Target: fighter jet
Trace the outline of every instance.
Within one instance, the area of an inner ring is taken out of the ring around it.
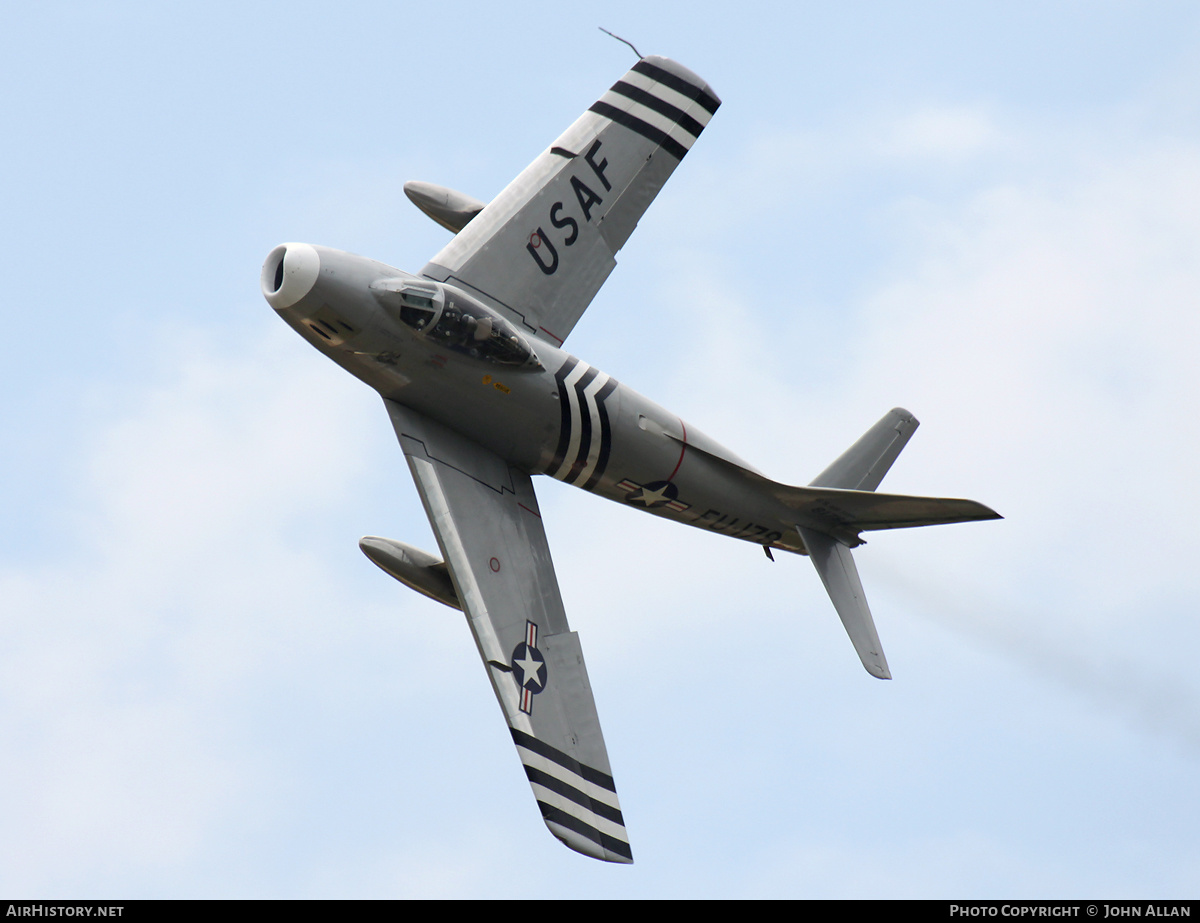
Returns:
[[[562,347],[611,270],[639,219],[716,113],[721,101],[708,83],[673,60],[644,56],[489,203],[430,183],[406,183],[409,199],[455,237],[415,275],[358,255],[302,242],[275,246],[262,266],[261,291],[278,314],[311,345],[381,394],[438,543],[440,557],[387,538],[364,537],[359,546],[373,562],[404,585],[464,613],[546,825],[567,847],[597,859],[629,864],[632,855],[578,635],[568,627],[532,479],[544,474],[640,510],[777,551],[809,556],[867,672],[885,680],[891,676],[851,553],[867,531],[1000,518],[989,507],[967,500],[882,494],[875,490],[919,424],[909,412],[894,408],[807,486],[790,486],[771,480],[701,431]]]

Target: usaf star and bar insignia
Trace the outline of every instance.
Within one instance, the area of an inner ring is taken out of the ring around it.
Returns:
[[[669,481],[655,481],[642,485],[628,478],[618,483],[617,488],[626,492],[624,502],[645,509],[665,507],[676,512],[683,512],[690,508],[690,504],[678,502],[678,489],[675,484]]]
[[[511,656],[511,670],[520,690],[519,708],[523,713],[532,714],[533,696],[544,690],[548,680],[548,671],[543,654],[537,648],[538,625],[527,619],[525,640],[518,644],[514,649]]]

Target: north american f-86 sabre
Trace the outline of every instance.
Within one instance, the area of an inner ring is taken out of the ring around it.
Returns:
[[[577,633],[568,626],[531,477],[545,474],[622,504],[778,551],[810,557],[868,673],[885,680],[891,676],[851,554],[865,531],[1000,518],[993,510],[974,501],[877,493],[878,485],[919,424],[908,411],[893,409],[806,487],[771,481],[723,446],[619,381],[563,350],[563,343],[616,264],[614,256],[721,104],[709,84],[674,61],[650,55],[641,59],[489,204],[430,183],[406,183],[406,194],[423,212],[456,235],[417,275],[335,249],[301,243],[284,243],[269,252],[260,283],[268,302],[308,343],[381,394],[438,543],[441,558],[388,538],[364,537],[359,546],[374,563],[411,589],[464,612],[546,825],[567,847],[597,859],[629,864],[632,854]]]

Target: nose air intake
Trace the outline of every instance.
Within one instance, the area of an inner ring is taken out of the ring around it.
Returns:
[[[278,311],[292,306],[305,297],[315,284],[320,272],[320,259],[316,250],[310,245],[302,243],[286,243],[273,248],[263,265],[260,281],[262,292],[269,304]]]

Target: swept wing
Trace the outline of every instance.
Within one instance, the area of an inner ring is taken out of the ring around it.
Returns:
[[[423,275],[461,287],[500,310],[531,333],[561,345],[615,266],[615,257],[645,211],[721,103],[704,80],[670,59],[649,55],[629,71],[452,239],[422,270]]]
[[[467,620],[547,827],[570,848],[595,858],[624,864],[633,861],[578,636],[568,625],[530,476],[510,466],[496,454],[400,404],[384,400]]]

